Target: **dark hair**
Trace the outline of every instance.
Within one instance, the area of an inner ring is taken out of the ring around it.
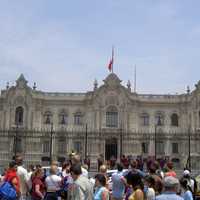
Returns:
[[[41,164],[37,164],[36,167],[36,169],[41,168],[42,168]]]
[[[180,184],[184,189],[189,190],[192,192],[192,191],[189,185],[188,184],[188,180],[186,178],[182,178],[178,181],[180,181]]]
[[[105,175],[101,174],[97,174],[95,175],[95,179],[97,179],[103,187],[104,186],[106,185],[106,179]]]
[[[123,169],[123,165],[121,163],[117,163],[117,169],[118,171],[122,171]]]
[[[137,168],[137,161],[135,160],[131,160],[131,164],[130,162],[131,168]]]
[[[149,168],[149,172],[152,174],[156,173],[157,167],[156,163],[154,162],[150,164]]]
[[[155,180],[152,176],[148,175],[144,178],[147,183],[149,183],[150,187],[155,188]]]
[[[13,168],[18,165],[17,164],[15,161],[11,161],[9,164],[9,168]]]
[[[30,164],[29,167],[30,170],[33,171],[35,170],[35,168],[33,164]]]
[[[137,173],[131,172],[130,171],[126,177],[127,181],[127,183],[130,185],[132,185],[133,189],[137,188],[141,188],[139,189],[143,190],[144,186],[140,175]]]
[[[15,160],[17,164],[17,165],[21,166],[23,163],[23,158],[20,154],[15,156]]]
[[[169,169],[173,169],[173,163],[171,161],[167,163],[167,166]]]
[[[66,169],[67,167],[71,165],[70,161],[65,161],[62,165],[62,170]]]
[[[81,165],[82,164],[76,163],[78,164],[73,164],[70,168],[70,172],[72,172],[76,175],[81,175],[82,174]]]

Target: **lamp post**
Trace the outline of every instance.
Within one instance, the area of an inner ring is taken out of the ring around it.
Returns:
[[[157,127],[161,125],[161,120],[160,116],[158,116],[158,120],[155,125],[155,134],[154,138],[155,152],[155,161],[157,158]]]
[[[87,145],[88,141],[87,140],[88,138],[87,125],[86,123],[85,132],[85,160],[87,157]]]
[[[191,144],[190,140],[191,142],[191,132],[190,127],[189,125],[188,132],[188,165],[190,166],[188,166],[191,171],[191,147],[190,142]]]
[[[122,135],[122,124],[121,122],[120,135],[120,159],[121,161],[123,151],[122,150],[122,138],[123,140]]]
[[[18,139],[18,123],[16,123],[16,127],[14,139],[14,158],[15,158],[17,153]]]
[[[52,152],[53,138],[53,123],[51,123],[50,137],[50,156],[49,154],[50,159],[49,161],[51,166],[52,160]]]

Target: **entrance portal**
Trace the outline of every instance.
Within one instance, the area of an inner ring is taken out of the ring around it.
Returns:
[[[117,160],[117,139],[115,138],[109,138],[111,139],[107,139],[105,143],[105,158],[106,160],[110,160],[110,159],[113,155]]]

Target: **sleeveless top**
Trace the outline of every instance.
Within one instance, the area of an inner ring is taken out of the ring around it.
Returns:
[[[135,200],[135,193],[139,190],[141,189],[138,189],[132,193],[129,197],[128,200]],[[140,200],[144,200],[144,195],[143,198]]]
[[[102,192],[108,189],[104,188],[106,187],[98,187],[95,192],[94,195],[94,200],[102,200]],[[108,191],[107,200],[109,200],[109,193]]]

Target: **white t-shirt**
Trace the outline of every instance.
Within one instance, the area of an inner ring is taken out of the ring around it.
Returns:
[[[50,175],[46,177],[45,182],[46,183],[47,191],[58,191],[60,189],[61,181],[62,180],[61,177],[60,177],[56,175]]]
[[[19,177],[20,185],[20,189],[21,195],[26,195],[28,191],[27,183],[28,179],[28,173],[26,169],[22,166],[18,166],[17,169],[17,173]]]
[[[147,194],[146,195],[146,199],[149,200],[154,200],[155,198],[155,192],[153,188],[148,188]]]
[[[82,175],[86,177],[87,179],[88,177],[88,172],[85,168],[81,167],[82,173]]]

